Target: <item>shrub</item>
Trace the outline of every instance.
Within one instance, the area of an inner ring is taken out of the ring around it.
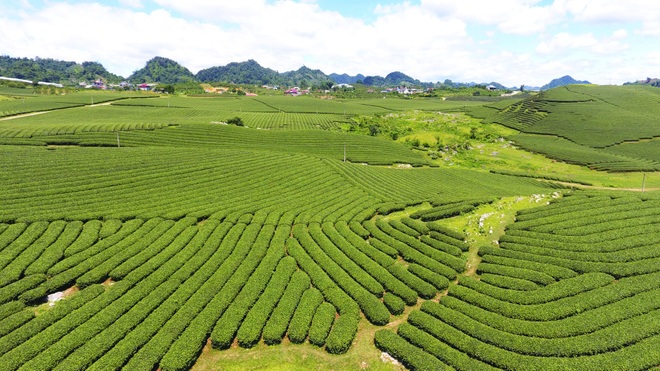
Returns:
[[[390,293],[386,293],[383,297],[383,302],[389,310],[391,314],[396,315],[402,314],[405,309],[405,304],[403,300],[397,296]]]
[[[335,318],[336,310],[334,306],[327,302],[323,302],[316,310],[313,317],[309,331],[309,339],[310,343],[319,346],[323,346],[329,333]]]

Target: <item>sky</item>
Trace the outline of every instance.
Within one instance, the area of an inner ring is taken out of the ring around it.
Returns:
[[[498,82],[510,87],[543,85],[554,79],[565,75],[599,84],[619,84],[651,77],[660,77],[660,1],[656,0],[368,0],[61,0],[0,0],[0,55],[32,58],[37,57],[79,62],[94,61],[102,63],[110,72],[126,77],[157,55],[173,59],[195,73],[202,69],[253,59],[263,66],[282,72],[296,70],[303,65],[326,73],[380,75],[398,71],[425,82]]]

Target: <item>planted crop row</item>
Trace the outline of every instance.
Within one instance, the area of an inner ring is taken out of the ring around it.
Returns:
[[[389,322],[389,312],[381,301],[357,282],[331,258],[322,250],[305,229],[304,230],[300,224],[293,227],[293,234],[308,253],[315,261],[336,283],[340,287],[355,300],[362,310],[368,320],[375,324],[383,325]],[[382,296],[382,289],[378,296]],[[330,241],[322,240],[326,243]]]
[[[446,259],[440,252],[416,240],[413,247],[389,235],[388,232],[394,233],[393,229],[386,223],[379,220],[377,224],[369,221],[364,223],[365,228],[371,232],[373,236],[388,245],[396,249],[407,261],[421,265],[439,274],[451,279],[456,278],[456,271],[453,267],[458,267],[459,263],[455,257],[447,255],[445,256],[451,259]]]

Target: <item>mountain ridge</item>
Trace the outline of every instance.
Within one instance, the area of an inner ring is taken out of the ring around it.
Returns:
[[[453,82],[448,79],[443,82],[423,82],[399,71],[392,72],[384,76],[359,74],[352,76],[347,74],[332,73],[328,75],[320,70],[303,66],[298,69],[281,73],[261,65],[252,59],[242,62],[232,62],[222,66],[215,66],[200,70],[195,74],[174,60],[157,56],[146,62],[144,67],[135,71],[127,78],[110,73],[99,62],[85,62],[81,63],[62,61],[46,58],[14,58],[7,56],[0,56],[0,76],[74,85],[80,82],[100,79],[110,83],[118,83],[126,80],[133,83],[160,83],[167,84],[197,82],[219,82],[239,84],[303,86],[308,87],[328,88],[335,84],[353,84],[361,82],[365,85],[377,87],[407,85],[427,87],[468,87],[492,85],[500,90],[517,90],[517,87],[508,87],[493,81],[489,83],[469,83]],[[590,82],[576,80],[568,75],[553,80],[539,89],[546,90],[554,87],[572,84],[586,84]]]
[[[550,82],[539,89],[542,91],[547,90],[558,87],[570,85],[575,84],[591,84],[590,82],[585,80],[583,81],[577,80],[569,75],[564,76],[559,78],[554,79]]]

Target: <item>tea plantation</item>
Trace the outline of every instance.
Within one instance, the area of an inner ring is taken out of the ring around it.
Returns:
[[[660,93],[659,89],[635,86],[613,86],[571,85],[550,90],[524,100],[506,104],[494,104],[477,107],[471,110],[472,115],[519,130],[521,134],[510,137],[520,147],[571,163],[583,164],[595,169],[610,171],[660,171],[660,152],[657,151],[660,134],[660,124],[657,119],[660,109]]]
[[[305,97],[162,97],[138,94],[76,95],[55,98],[35,96],[0,101],[0,111],[11,119],[0,121],[0,370],[188,370],[208,354],[222,354],[237,349],[310,346],[339,358],[354,352],[365,325],[379,328],[368,340],[372,350],[386,352],[408,369],[645,370],[660,366],[660,197],[657,192],[571,190],[555,182],[438,165],[421,151],[385,138],[346,132],[341,128],[360,115],[377,115],[409,110],[460,112],[466,110],[524,132],[513,138],[519,145],[555,157],[609,170],[658,169],[657,140],[623,143],[660,134],[642,109],[658,95],[643,88],[633,100],[609,88],[573,87],[557,89],[522,101],[493,103],[390,99],[323,100]],[[626,108],[606,124],[612,129],[598,138],[575,130],[554,115],[575,117],[599,110],[603,102],[629,107],[645,125],[620,127]],[[455,221],[462,217],[482,217],[486,207],[502,217],[501,232],[482,228],[481,234],[492,243],[480,243]],[[532,207],[516,211],[497,209],[501,198],[530,199]],[[226,125],[233,117],[240,117],[245,126]],[[373,367],[391,367],[364,355]],[[515,222],[504,222],[505,215],[515,215]],[[560,110],[571,104],[570,115]]]

